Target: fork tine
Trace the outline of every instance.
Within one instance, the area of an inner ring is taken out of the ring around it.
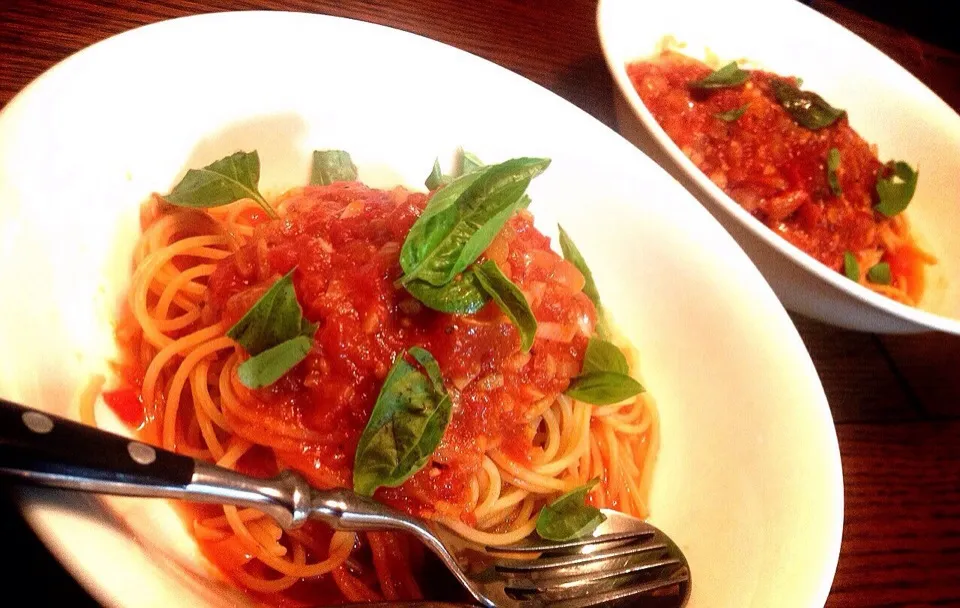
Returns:
[[[611,567],[593,577],[585,577],[581,574],[557,577],[541,576],[524,576],[510,577],[504,585],[508,590],[517,593],[526,593],[539,592],[548,595],[558,595],[567,596],[574,592],[578,595],[591,591],[596,591],[598,586],[603,590],[615,587],[630,586],[621,579],[628,576],[633,580],[653,570],[681,564],[680,560],[674,557],[665,557],[660,559],[626,563],[616,567]],[[649,582],[650,578],[644,578],[644,582]]]
[[[663,605],[676,606],[682,606],[686,601],[688,595],[690,578],[689,569],[686,566],[679,568],[668,577],[655,580],[645,580],[637,584],[620,587],[613,590],[597,594],[583,595],[553,602],[549,605],[553,608],[584,608],[601,605],[606,606],[621,602],[642,595],[656,596],[664,601]],[[677,587],[677,593],[662,596],[658,593],[671,587]]]
[[[636,539],[655,536],[659,532],[651,527],[628,532],[621,532],[596,536],[589,536],[584,538],[561,542],[527,540],[507,546],[486,546],[485,550],[494,554],[502,552],[517,553],[535,552],[540,553],[577,549],[587,545],[605,543],[628,541]]]
[[[609,560],[620,557],[627,557],[660,550],[665,550],[669,547],[664,542],[651,542],[647,543],[631,543],[591,553],[574,553],[542,558],[534,560],[499,560],[496,564],[496,568],[502,572],[522,572],[549,571],[576,566],[582,566],[594,562]]]

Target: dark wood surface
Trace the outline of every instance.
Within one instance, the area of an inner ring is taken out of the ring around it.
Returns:
[[[823,381],[837,425],[844,468],[846,511],[840,562],[828,606],[960,605],[960,373],[960,339],[943,335],[878,336],[835,329],[813,321],[794,317]],[[274,0],[241,2],[177,0],[134,2],[57,1],[42,3],[8,1],[0,7],[0,105],[5,105],[19,90],[53,64],[85,46],[134,27],[172,17],[211,11],[246,9],[281,9],[340,15],[392,26],[436,39],[490,59],[545,86],[613,127],[613,88],[602,59],[594,22],[595,0],[401,0],[385,1],[363,0]],[[960,108],[960,55],[876,22],[829,0],[813,0],[812,6],[878,46],[929,85],[954,108]],[[9,509],[0,511],[5,523],[3,530],[23,544],[27,557],[6,576],[36,576],[55,581],[72,600],[77,591],[62,573],[47,573],[54,565],[18,525],[8,523],[15,513]]]

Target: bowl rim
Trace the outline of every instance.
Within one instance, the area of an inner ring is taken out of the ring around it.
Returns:
[[[597,29],[606,65],[623,97],[636,117],[658,145],[682,171],[728,215],[732,217],[753,236],[774,249],[785,258],[841,292],[878,312],[919,325],[918,331],[937,330],[960,336],[960,319],[934,313],[904,304],[883,296],[833,271],[795,245],[777,235],[749,213],[702,172],[681,150],[659,124],[633,87],[626,70],[627,63],[643,57],[617,57],[612,53],[607,24],[611,6],[622,4],[624,0],[599,0],[596,13]],[[824,28],[855,39],[857,44],[865,45],[889,69],[895,69],[938,103],[955,115],[960,123],[960,115],[920,80],[866,40],[808,6],[791,0],[784,0],[781,4],[784,10],[797,10],[822,20]]]
[[[592,128],[604,132],[605,141],[624,150],[620,155],[630,154],[645,158],[644,154],[611,129],[582,109],[546,88],[494,62],[448,44],[396,28],[349,18],[292,11],[224,11],[175,18],[145,25],[113,35],[86,47],[58,62],[35,79],[15,96],[0,113],[0,120],[8,113],[8,108],[20,106],[38,84],[74,61],[80,56],[114,43],[115,39],[133,37],[141,30],[169,27],[177,22],[207,20],[214,24],[220,19],[243,15],[249,17],[261,16],[294,15],[303,18],[362,26],[366,31],[379,33],[392,32],[442,46],[448,51],[472,58],[471,65],[486,64],[496,69],[499,77],[515,79],[548,95],[570,112],[576,112],[592,121]],[[785,333],[781,337],[803,364],[802,374],[817,399],[807,405],[817,410],[816,427],[830,446],[830,470],[823,473],[822,482],[828,485],[835,499],[828,506],[830,529],[824,533],[824,545],[828,549],[816,564],[820,574],[820,589],[810,593],[825,602],[838,562],[843,525],[844,497],[840,452],[835,428],[822,384],[804,343],[783,307],[770,289],[770,306],[781,319]],[[38,502],[21,493],[17,498],[24,517],[47,547],[78,581],[96,598],[117,606],[125,596],[79,559],[72,548],[59,540],[50,515],[36,508]],[[721,227],[717,227],[718,235],[729,240],[731,246],[756,273],[756,278],[769,290],[769,286],[733,239]],[[677,181],[665,171],[664,179]],[[704,219],[709,222],[717,222],[707,214]],[[650,159],[651,167],[657,165]]]

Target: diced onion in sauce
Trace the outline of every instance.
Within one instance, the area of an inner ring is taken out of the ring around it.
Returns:
[[[563,325],[553,322],[542,322],[537,325],[536,337],[544,340],[568,343],[572,341],[578,330],[578,325]]]

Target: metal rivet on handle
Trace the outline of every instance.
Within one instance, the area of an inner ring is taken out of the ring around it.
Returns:
[[[150,446],[137,442],[130,442],[127,447],[128,452],[131,458],[137,463],[143,465],[148,465],[153,463],[156,459],[157,455],[155,450]]]
[[[25,412],[22,416],[22,420],[26,427],[35,433],[44,434],[51,432],[54,427],[54,423],[51,418],[43,414],[36,412]]]

